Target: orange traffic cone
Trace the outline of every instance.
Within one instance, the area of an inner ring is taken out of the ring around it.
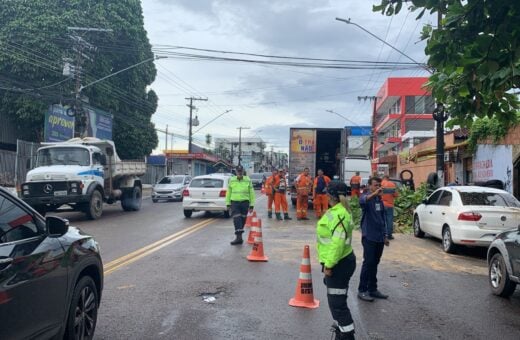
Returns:
[[[311,270],[310,257],[310,253],[309,246],[305,244],[302,261],[300,267],[300,271],[299,278],[297,284],[295,296],[289,301],[289,305],[294,307],[315,308],[319,308],[319,300],[314,299],[313,294],[312,277]]]
[[[260,233],[261,235],[261,219],[256,217],[253,217],[252,220],[250,230],[248,237],[247,243],[249,244],[253,244],[254,242],[254,237],[258,235]]]
[[[268,261],[268,257],[264,255],[263,242],[261,228],[260,231],[254,237],[254,241],[252,249],[250,255],[246,256],[248,260],[254,262],[266,262]]]
[[[252,225],[252,218],[257,216],[256,213],[257,212],[253,210],[250,214],[250,212],[247,213],[246,220],[244,227],[251,227]]]

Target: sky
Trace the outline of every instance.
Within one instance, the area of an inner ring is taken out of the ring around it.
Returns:
[[[418,68],[404,70],[346,69],[325,69],[179,58],[171,57],[156,60],[157,76],[151,87],[159,96],[159,106],[152,119],[158,129],[166,129],[174,134],[173,149],[187,149],[189,111],[187,97],[207,98],[207,101],[194,101],[200,126],[193,128],[195,143],[205,147],[206,133],[214,137],[238,137],[238,127],[250,127],[242,131],[242,137],[260,137],[276,151],[288,152],[289,127],[317,127],[330,128],[351,125],[370,125],[372,103],[357,97],[374,96],[388,77],[428,76]],[[425,62],[424,42],[420,41],[420,32],[424,24],[432,23],[433,18],[426,15],[417,22],[415,13],[404,10],[397,16],[389,17],[372,11],[372,6],[378,1],[325,0],[142,0],[145,27],[153,50],[162,55],[157,49],[186,53],[203,53],[197,51],[176,48],[172,46],[293,57],[392,62],[409,62],[408,59],[357,27],[335,20],[336,17],[350,19],[419,62]],[[159,133],[159,144],[157,151],[165,148],[165,133]],[[171,149],[172,138],[168,136],[168,148]],[[249,59],[258,57],[240,56]],[[237,55],[217,55],[229,57]]]

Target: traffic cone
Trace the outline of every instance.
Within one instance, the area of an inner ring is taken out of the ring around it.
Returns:
[[[263,242],[261,228],[260,231],[254,237],[254,241],[252,249],[250,255],[246,256],[248,260],[254,262],[266,262],[268,261],[268,257],[264,255]]]
[[[309,246],[305,244],[302,261],[300,267],[300,272],[299,277],[296,288],[296,292],[294,297],[290,299],[289,304],[290,306],[299,307],[310,308],[314,309],[319,307],[319,300],[314,299],[313,292],[312,279],[310,259],[310,253]]]
[[[257,216],[256,213],[257,212],[253,210],[250,214],[250,212],[247,213],[246,220],[244,227],[246,227],[247,228],[252,226],[252,218]]]
[[[260,233],[261,235],[261,219],[257,218],[258,217],[253,217],[252,220],[250,230],[248,237],[247,243],[249,244],[253,244],[254,242],[254,237],[258,235]]]

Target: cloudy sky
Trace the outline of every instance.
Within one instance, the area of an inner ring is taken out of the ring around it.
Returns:
[[[373,96],[388,76],[425,76],[422,70],[326,69],[205,60],[171,57],[156,61],[158,76],[152,86],[159,96],[159,107],[153,119],[159,129],[164,129],[168,123],[169,130],[180,136],[188,136],[188,111],[186,96],[209,98],[207,102],[196,102],[199,127],[195,127],[194,142],[204,146],[205,135],[209,133],[214,137],[238,137],[237,126],[251,127],[243,132],[243,137],[259,137],[276,150],[288,151],[289,127],[339,127],[356,124],[365,125],[370,124],[371,104],[367,101],[359,101],[357,96]],[[146,30],[153,48],[176,52],[231,57],[238,57],[176,48],[173,46],[280,56],[347,60],[409,62],[406,58],[358,28],[335,20],[338,17],[352,20],[420,62],[425,62],[424,43],[419,41],[421,26],[433,19],[426,16],[419,21],[415,20],[416,14],[405,11],[395,17],[388,17],[372,12],[372,5],[378,1],[330,0],[142,0]],[[187,149],[187,141],[181,137],[174,137],[174,149]],[[164,134],[159,134],[159,149],[164,148]],[[237,56],[241,58],[260,59],[252,56]],[[343,118],[326,110],[338,112]],[[218,118],[226,110],[232,110]]]

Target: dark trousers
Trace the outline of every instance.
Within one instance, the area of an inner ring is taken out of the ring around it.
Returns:
[[[353,252],[346,257],[339,261],[332,269],[332,276],[328,277],[325,277],[324,282],[327,287],[327,295],[328,303],[333,319],[337,321],[340,328],[343,332],[349,332],[354,330],[353,320],[347,304],[347,296],[350,278],[352,277],[356,267],[356,258]]]
[[[249,201],[231,201],[231,215],[233,219],[235,234],[240,234],[244,232],[244,227],[249,207]]]
[[[364,251],[363,256],[364,257],[361,272],[360,280],[358,288],[359,292],[375,292],[377,289],[377,268],[381,258],[383,252],[384,246],[384,242],[376,242],[368,240],[364,237],[362,239],[362,243]]]

